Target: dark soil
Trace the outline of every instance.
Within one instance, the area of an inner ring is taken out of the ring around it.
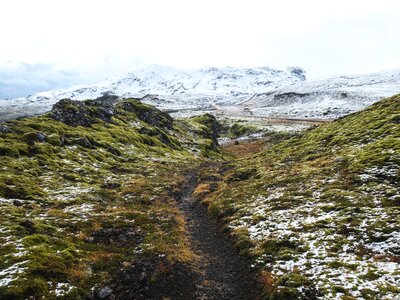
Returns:
[[[125,292],[115,299],[162,299],[179,300],[204,299],[233,300],[237,299],[244,300],[256,300],[261,298],[262,288],[257,279],[257,270],[250,268],[251,262],[241,255],[227,233],[223,231],[216,221],[209,217],[206,206],[196,201],[191,195],[197,184],[197,174],[204,169],[200,169],[188,175],[188,181],[182,189],[181,194],[176,196],[181,210],[186,220],[191,248],[199,259],[188,265],[180,263],[171,264],[167,261],[150,262],[146,265],[143,261],[140,265],[135,266],[127,273],[119,276],[127,281],[121,284],[125,287]],[[143,276],[143,274],[154,274],[154,268],[160,269],[161,264],[165,270],[163,277],[159,275],[155,281],[150,280],[150,276]],[[132,291],[126,290],[126,286],[130,286]]]
[[[257,271],[250,268],[251,263],[239,253],[234,244],[227,234],[223,232],[221,228],[215,220],[211,219],[205,206],[195,201],[191,195],[197,183],[196,174],[191,174],[188,182],[184,188],[180,203],[180,207],[186,217],[188,233],[189,232],[193,249],[200,258],[199,268],[200,272],[199,276],[195,280],[196,289],[193,291],[194,299],[260,299],[262,288],[256,279],[257,275]]]

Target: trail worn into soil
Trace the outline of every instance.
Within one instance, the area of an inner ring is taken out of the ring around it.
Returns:
[[[196,185],[196,173],[190,175],[189,180],[184,188],[181,200],[179,204],[181,209],[185,216],[193,250],[200,258],[200,274],[195,280],[196,291],[194,293],[196,299],[259,299],[261,294],[261,288],[259,284],[256,280],[256,271],[250,268],[250,262],[239,254],[227,234],[222,232],[216,221],[209,217],[206,207],[193,199],[192,193]]]

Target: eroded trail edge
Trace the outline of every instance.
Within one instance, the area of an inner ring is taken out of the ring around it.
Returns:
[[[261,288],[256,279],[258,272],[250,267],[251,264],[249,260],[240,255],[239,251],[234,246],[233,241],[229,238],[228,234],[223,232],[221,228],[214,219],[210,218],[206,206],[195,200],[192,196],[193,191],[196,187],[198,170],[189,174],[188,181],[183,189],[182,196],[179,202],[179,206],[185,216],[191,244],[194,251],[199,257],[199,268],[200,274],[195,280],[196,289],[195,296],[198,299],[256,299],[260,298],[261,292]]]

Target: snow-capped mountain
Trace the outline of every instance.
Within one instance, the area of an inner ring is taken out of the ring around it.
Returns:
[[[220,115],[242,117],[324,118],[336,118],[361,109],[381,99],[400,92],[400,69],[364,75],[340,76],[316,80],[306,81],[305,72],[302,68],[289,68],[283,71],[266,67],[252,68],[207,68],[191,71],[174,69],[169,67],[153,66],[144,69],[129,73],[115,80],[106,81],[95,85],[74,87],[69,89],[42,92],[23,98],[7,100],[0,100],[0,121],[25,116],[37,115],[49,111],[55,102],[61,99],[68,98],[77,100],[92,99],[99,97],[106,93],[110,93],[123,97],[133,97],[140,98],[145,102],[156,106],[161,109],[175,112],[177,115],[186,116],[202,112],[213,112]]]
[[[281,87],[272,92],[257,94],[237,105],[249,113],[252,113],[258,116],[312,118],[336,118],[362,109],[383,98],[391,96],[400,92],[400,69],[363,75],[343,76],[334,77],[298,83]]]
[[[111,93],[123,97],[136,97],[143,98],[143,101],[153,104],[163,109],[205,108],[221,102],[233,104],[248,98],[255,93],[270,92],[282,86],[305,81],[305,71],[300,68],[289,68],[284,71],[266,67],[252,68],[235,68],[231,67],[219,68],[205,68],[193,71],[187,71],[161,66],[152,66],[147,68],[127,74],[113,81],[106,81],[95,85],[74,87],[66,90],[57,90],[42,92],[23,98],[8,100],[0,100],[0,119],[14,118],[19,116],[39,114],[49,111],[54,103],[61,99],[66,98],[80,100],[97,98],[105,93]]]
[[[66,90],[57,90],[42,92],[23,98],[8,100],[0,100],[0,119],[14,118],[19,116],[39,114],[49,111],[54,103],[61,99],[68,98],[77,100],[92,99],[99,97],[106,93],[111,93],[123,97],[136,97],[143,98],[143,101],[157,106],[162,109],[175,110],[192,108],[197,109],[206,108],[221,102],[232,104],[242,101],[255,93],[262,93],[271,91],[285,85],[301,82],[305,80],[304,70],[300,68],[289,68],[284,71],[266,67],[254,68],[205,68],[193,71],[184,71],[168,67],[152,66],[125,75],[114,81],[107,81],[95,85],[74,87]]]

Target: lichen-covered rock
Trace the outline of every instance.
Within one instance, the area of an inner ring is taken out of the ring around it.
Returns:
[[[218,145],[218,141],[217,140],[222,129],[223,129],[222,126],[213,115],[206,113],[208,114],[200,115],[202,116],[197,116],[190,118],[199,124],[203,125],[202,132],[203,137],[212,139],[216,145]]]
[[[137,100],[133,99],[130,99],[120,102],[118,106],[119,107],[129,112],[134,112],[139,119],[153,126],[158,127],[164,129],[173,129],[173,120],[171,116],[167,113],[160,110],[154,107],[144,104]]]
[[[66,140],[66,144],[71,145],[76,145],[81,146],[85,148],[92,148],[93,146],[89,139],[86,137],[81,137],[77,138],[69,138]]]
[[[46,140],[46,136],[44,133],[40,132],[29,132],[25,134],[24,133],[24,138],[26,142],[30,145],[32,145],[36,142],[42,143],[43,142]]]
[[[103,299],[111,295],[113,291],[110,287],[107,286],[103,288],[98,292],[98,297],[101,299]]]
[[[0,133],[11,133],[11,130],[8,126],[4,125],[0,125]]]
[[[94,123],[98,122],[98,118],[99,119],[106,122],[110,122],[115,113],[115,110],[113,105],[114,101],[108,101],[105,99],[100,98],[100,100],[74,101],[75,100],[65,99],[61,100],[53,106],[50,116],[51,117],[56,120],[64,123],[71,126],[82,126],[89,127]]]

